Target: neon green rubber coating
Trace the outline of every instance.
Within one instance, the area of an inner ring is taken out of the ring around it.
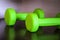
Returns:
[[[25,20],[28,13],[23,12],[25,13],[22,12],[17,14],[15,15],[17,15],[17,19],[20,20]]]
[[[55,16],[58,18],[60,18],[60,12]],[[60,25],[58,28],[60,29]]]
[[[43,10],[39,8],[35,9],[33,13],[36,13],[37,14],[39,18],[45,18],[45,15]]]
[[[43,26],[44,27],[45,26],[49,27],[48,26],[60,25],[60,18],[46,18],[42,19],[38,18],[39,17],[35,14],[29,14],[26,19],[26,27],[28,31],[32,32],[36,32],[38,29],[40,25],[40,27]]]
[[[16,13],[14,9],[10,8],[8,8],[5,13],[5,21],[7,25],[14,25],[16,21]]]
[[[39,26],[47,26],[48,27],[49,26],[60,25],[60,18],[45,18],[43,19],[39,19]]]
[[[38,28],[39,24],[38,26],[38,20],[37,15],[33,14],[28,14],[28,17],[27,15],[25,23],[26,25],[26,29],[31,32],[36,32],[37,29],[38,31],[39,26]]]

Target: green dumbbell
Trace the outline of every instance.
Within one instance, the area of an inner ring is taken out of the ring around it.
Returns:
[[[60,11],[56,16],[56,18],[60,18]],[[60,28],[60,26],[58,25],[59,30]]]
[[[37,18],[39,17],[35,14],[28,14],[28,17],[27,15],[25,23],[26,25],[26,29],[31,32],[36,32],[38,29],[40,25],[40,27],[43,26],[41,27],[47,26],[48,27],[49,26],[60,25],[60,18],[45,18],[41,19],[43,18]]]
[[[16,11],[12,8],[8,8],[5,13],[5,21],[7,25],[14,25],[17,19],[20,20],[25,20],[28,13],[24,12],[21,12],[16,14]],[[36,8],[38,9],[35,9],[33,13],[36,13],[37,14],[39,18],[44,18],[44,11],[42,9]],[[31,13],[32,13],[32,12],[31,11]],[[41,17],[41,15],[42,15],[42,16]]]

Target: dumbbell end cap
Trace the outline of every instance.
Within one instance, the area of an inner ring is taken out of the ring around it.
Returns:
[[[39,28],[38,23],[38,16],[35,14],[28,14],[27,19],[26,17],[26,21],[25,24],[26,22],[26,27],[28,31],[32,32],[36,32],[38,29]]]
[[[5,17],[5,21],[7,25],[14,25],[16,21],[16,13],[14,9],[12,8],[8,8],[7,10],[6,8]]]
[[[37,14],[39,18],[45,18],[45,14],[43,13],[45,13],[43,9],[39,8],[36,8],[33,13],[36,13]]]

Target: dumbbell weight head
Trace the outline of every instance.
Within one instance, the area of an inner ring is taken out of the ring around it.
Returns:
[[[23,20],[25,20],[28,13],[24,12],[21,12],[17,14],[15,10],[12,8],[8,8],[5,13],[5,21],[7,25],[14,25],[16,21],[16,19]],[[37,14],[39,18],[44,18],[44,11],[42,9],[37,8],[37,9],[34,10],[36,11],[32,12]]]
[[[45,18],[44,10],[43,10],[39,8],[35,9],[33,13],[36,13],[37,14],[39,18]]]
[[[38,29],[40,25],[40,27],[43,26],[41,27],[47,26],[48,27],[49,26],[60,25],[60,21],[59,23],[60,19],[60,18],[46,18],[42,19],[38,18],[39,17],[35,14],[28,14],[28,17],[27,15],[25,23],[26,25],[26,29],[31,32],[36,32]]]
[[[8,8],[5,13],[5,21],[7,25],[11,25],[15,24],[16,20],[16,13],[14,9],[10,8]]]
[[[34,15],[31,14],[27,16],[26,19],[25,23],[26,25],[26,29],[31,32],[36,32],[34,31],[38,30],[39,26],[38,28],[38,20],[37,15],[32,14]]]
[[[60,13],[57,13],[56,18],[60,18]],[[58,25],[59,30],[60,28],[60,26]]]
[[[14,25],[16,21],[16,19],[21,20],[25,20],[25,19],[27,15],[27,13],[23,12],[19,13],[15,13],[17,12],[12,8],[8,8],[5,13],[5,21],[7,25]],[[23,13],[24,13],[24,14],[23,15]]]

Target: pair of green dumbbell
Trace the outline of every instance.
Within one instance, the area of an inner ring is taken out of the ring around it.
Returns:
[[[24,12],[25,13],[21,12],[19,13],[21,14],[16,14],[15,10],[11,8],[8,8],[5,13],[5,20],[7,25],[14,25],[16,21],[16,19],[23,20],[25,20],[26,28],[28,31],[32,32],[36,32],[38,30],[39,26],[47,26],[60,25],[60,18],[44,18],[45,16],[44,15],[44,11],[43,10],[38,8],[33,11],[35,12],[28,14]],[[60,17],[59,13],[56,17]],[[59,28],[60,28],[60,27],[59,26]]]
[[[5,21],[7,25],[14,25],[17,19],[20,20],[25,20],[27,15],[29,14],[27,13],[31,13],[39,15],[38,16],[38,17],[43,18],[44,18],[43,14],[44,16],[44,11],[43,10],[38,8],[33,11],[35,12],[22,12],[18,13],[12,8],[8,8],[5,13]],[[42,14],[41,15],[41,13],[42,13]]]

